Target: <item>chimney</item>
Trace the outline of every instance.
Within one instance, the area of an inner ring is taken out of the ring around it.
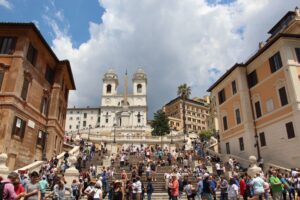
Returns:
[[[297,17],[300,17],[300,12],[298,8],[299,7],[295,7],[295,13]]]
[[[261,41],[260,43],[259,41],[259,49],[260,49],[264,47],[265,43]]]

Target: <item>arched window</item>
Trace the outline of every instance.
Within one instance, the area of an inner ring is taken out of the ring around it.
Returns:
[[[141,93],[142,91],[142,86],[143,85],[139,84],[137,86],[137,93]]]
[[[107,93],[111,93],[112,86],[109,84],[106,86],[106,91]]]

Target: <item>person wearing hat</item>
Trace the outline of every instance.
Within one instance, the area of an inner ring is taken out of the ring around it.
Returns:
[[[211,182],[210,175],[207,173],[206,173],[202,176],[204,177],[203,184],[203,195],[202,195],[205,199],[210,200],[212,200],[212,195],[213,191],[211,186]]]
[[[125,199],[123,198],[124,194],[123,196],[122,185],[122,181],[118,180],[117,179],[114,183],[114,188],[112,192],[112,200],[121,200]]]

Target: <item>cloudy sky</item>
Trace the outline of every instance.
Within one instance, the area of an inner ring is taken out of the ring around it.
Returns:
[[[0,0],[0,21],[34,22],[60,59],[70,59],[77,90],[71,93],[68,106],[99,106],[100,102],[103,74],[111,67],[119,74],[119,82],[123,84],[123,78],[126,68],[130,76],[141,66],[146,72],[148,77],[148,95],[149,115],[150,119],[154,112],[176,96],[177,86],[186,82],[192,89],[192,96],[202,96],[206,94],[206,89],[228,69],[236,62],[243,62],[257,50],[259,42],[267,39],[267,33],[276,22],[288,11],[300,5],[299,1],[293,0],[42,0]],[[121,84],[118,92],[123,92]]]

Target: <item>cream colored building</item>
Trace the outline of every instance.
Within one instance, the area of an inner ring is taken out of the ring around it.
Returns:
[[[220,126],[220,136],[222,153],[232,154],[246,159],[251,155],[259,155],[267,162],[271,162],[282,166],[291,167],[300,166],[300,78],[300,16],[299,11],[297,8],[294,12],[288,12],[269,32],[270,36],[265,43],[260,43],[258,51],[248,60],[244,63],[240,64],[236,64],[231,68],[211,86],[208,90],[211,94],[211,99],[216,99],[216,104],[215,108]]]
[[[66,121],[65,132],[69,134],[74,133],[80,132],[80,130],[95,128],[99,127],[100,125],[100,108],[89,107],[83,108],[79,108],[73,107],[75,108],[68,108],[67,111]]]
[[[209,115],[209,105],[207,101],[207,99],[201,98],[195,98],[195,100],[191,99],[187,99],[185,102],[186,119],[186,123],[187,131],[192,132],[200,132],[201,130],[205,130],[209,127],[208,126],[207,120]],[[180,97],[178,97],[172,100],[163,107],[163,111],[165,112],[168,117],[170,125],[170,127],[174,130],[178,131],[182,131],[183,129],[183,120],[182,101]]]

